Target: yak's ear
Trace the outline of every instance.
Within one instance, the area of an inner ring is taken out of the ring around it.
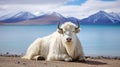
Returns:
[[[58,29],[58,32],[61,34],[63,34],[63,30],[62,29]]]
[[[75,31],[75,33],[79,33],[80,32],[80,28],[76,28]]]

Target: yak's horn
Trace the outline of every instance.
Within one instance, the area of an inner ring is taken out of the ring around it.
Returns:
[[[81,22],[77,21],[78,25],[76,28],[76,29],[80,28],[80,23]]]
[[[61,30],[63,29],[61,28],[60,27],[60,21],[58,24],[58,29]]]

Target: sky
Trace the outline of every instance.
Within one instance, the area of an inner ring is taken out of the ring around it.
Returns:
[[[55,12],[59,13],[64,16],[67,17],[72,17],[81,18],[79,19],[87,17],[90,15],[102,10],[102,11],[111,12],[115,12],[120,13],[120,0],[0,0],[0,15],[4,15],[9,13],[13,13],[21,11],[27,11],[32,13],[36,15],[40,15],[44,13],[48,13]]]

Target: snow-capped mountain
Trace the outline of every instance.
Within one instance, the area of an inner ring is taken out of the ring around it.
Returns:
[[[0,21],[3,22],[11,23],[18,22],[31,19],[32,18],[36,17],[36,16],[28,12],[24,12],[22,11],[14,14],[10,14],[0,17]]]
[[[77,18],[73,17],[69,17],[68,16],[67,21],[70,21],[76,24],[78,24],[78,21],[81,21]]]
[[[120,24],[120,13],[112,13],[114,12],[109,13],[102,11],[100,11],[94,14],[89,16],[90,17],[84,18],[80,20],[78,18],[72,17],[65,17],[62,15],[56,12],[48,13],[44,13],[43,15],[43,13],[38,16],[36,16],[28,12],[21,12],[13,14],[14,13],[10,14],[0,17],[0,24],[24,24],[22,25],[27,24],[31,24],[29,25],[36,24],[57,24],[59,22],[63,23],[67,21],[70,21],[77,24],[77,21],[80,21],[81,24]]]
[[[45,14],[47,15],[60,17],[64,17],[62,15],[56,12],[52,12],[50,13]]]
[[[17,13],[10,13],[0,16],[0,21],[4,20],[11,17],[15,15]]]
[[[120,13],[116,13],[112,12],[108,14],[112,15],[112,17],[120,21]]]
[[[36,16],[40,16],[45,14],[47,13],[37,11],[37,12],[32,13]]]
[[[55,12],[51,12],[53,13],[47,13],[43,15],[37,16],[39,17],[32,18],[32,19],[21,22],[19,23],[22,24],[30,24],[28,23],[33,24],[55,24],[59,22],[60,21],[61,22],[65,22],[66,20],[66,18],[60,14]]]
[[[82,19],[81,22],[83,24],[120,24],[120,20],[118,15],[117,17],[118,14],[110,14],[103,11],[100,11],[92,15],[87,18]]]
[[[60,14],[56,12],[50,12],[52,13],[47,13],[36,17],[32,19],[42,18],[47,17],[56,17],[63,18],[65,17]]]

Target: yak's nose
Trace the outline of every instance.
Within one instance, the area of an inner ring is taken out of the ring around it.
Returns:
[[[66,38],[67,42],[71,42],[72,38],[67,38],[67,40]]]

